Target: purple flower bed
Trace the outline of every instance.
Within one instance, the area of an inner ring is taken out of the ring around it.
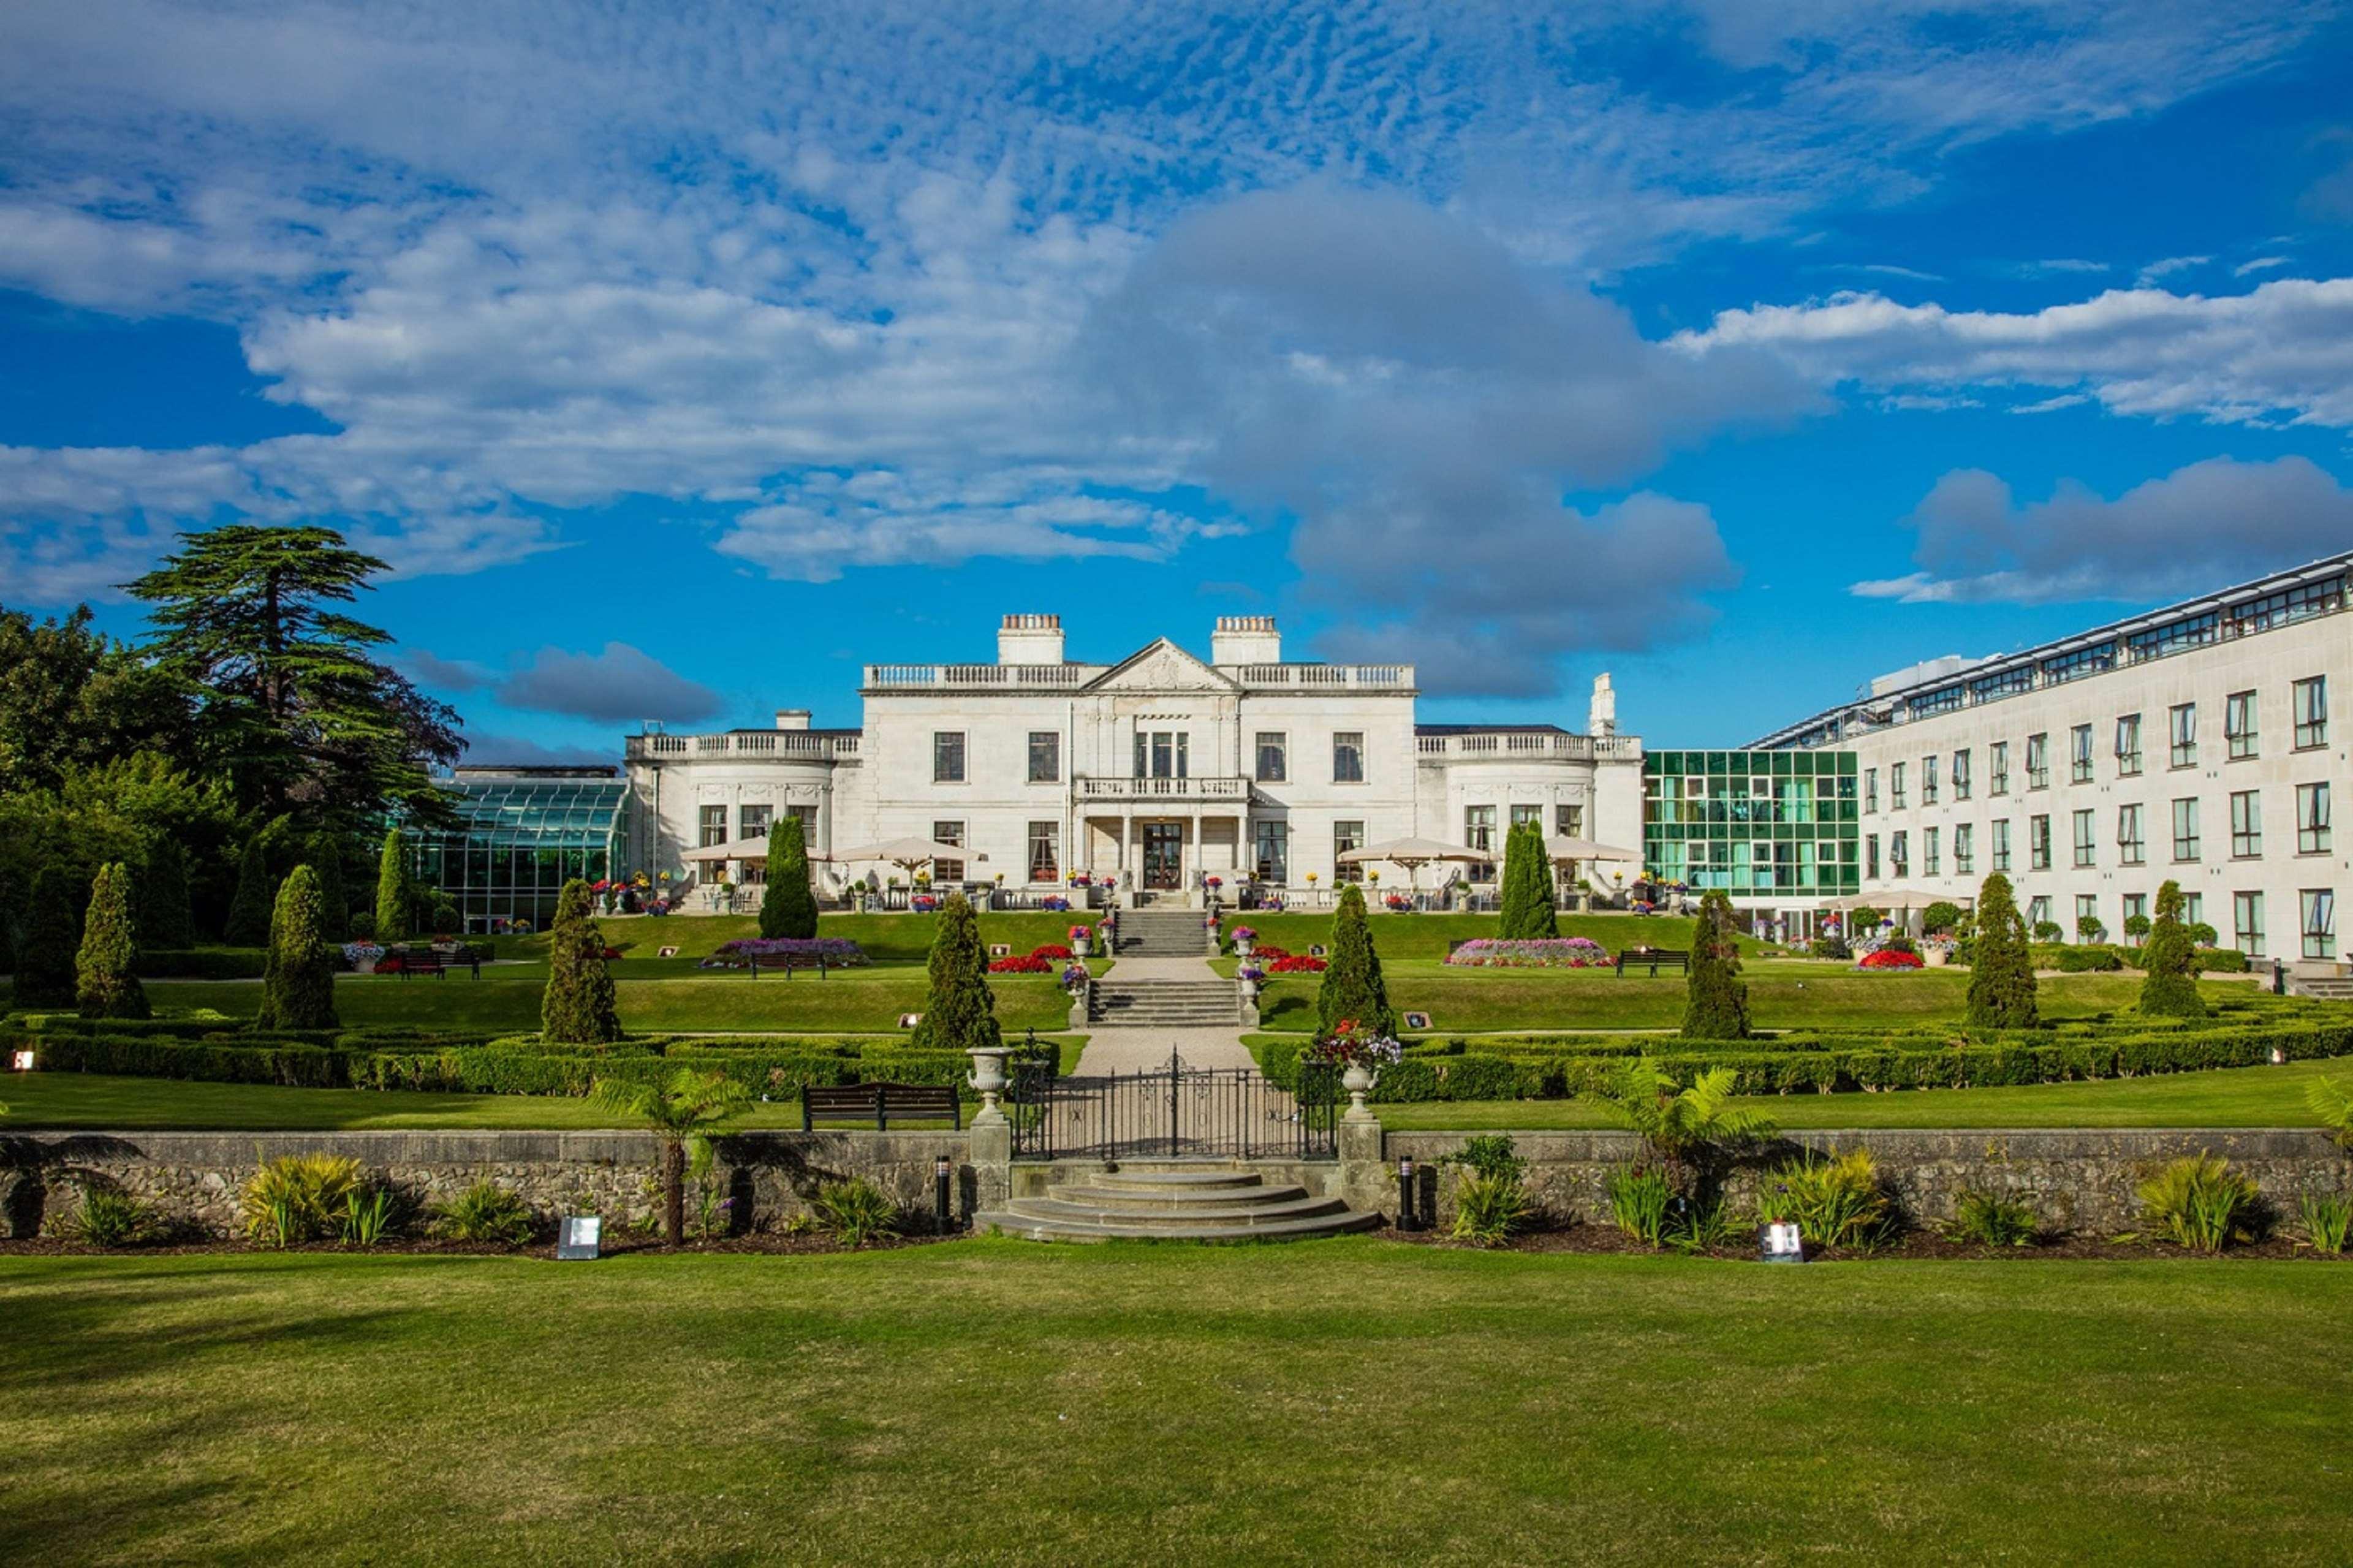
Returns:
[[[786,963],[815,967],[821,959],[828,967],[856,967],[868,965],[869,959],[854,941],[838,938],[783,939],[744,939],[723,943],[700,963],[701,968],[746,968],[754,958],[764,964]]]
[[[1600,944],[1580,936],[1564,939],[1527,940],[1473,939],[1456,949],[1444,960],[1448,965],[1484,967],[1602,967],[1610,964],[1610,956]]]

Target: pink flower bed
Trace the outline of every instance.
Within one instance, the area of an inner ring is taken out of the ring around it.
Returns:
[[[1444,963],[1452,966],[1490,967],[1606,967],[1611,963],[1610,955],[1598,943],[1583,937],[1560,939],[1519,940],[1477,939],[1463,943],[1448,955]]]

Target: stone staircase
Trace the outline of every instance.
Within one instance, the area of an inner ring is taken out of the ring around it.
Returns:
[[[1122,980],[1117,969],[1093,984],[1090,1021],[1110,1027],[1167,1028],[1234,1028],[1240,1018],[1239,994],[1235,983],[1210,975],[1198,980]]]
[[[1208,1241],[1289,1240],[1336,1235],[1378,1227],[1382,1215],[1349,1210],[1341,1199],[1314,1196],[1296,1184],[1268,1184],[1257,1172],[1229,1166],[1129,1164],[1055,1185],[1044,1196],[1015,1198],[1002,1210],[976,1214],[975,1229],[1039,1240],[1087,1242],[1124,1238]]]
[[[1210,951],[1203,911],[1182,909],[1134,909],[1120,910],[1119,928],[1120,946],[1116,957],[1200,957]]]
[[[2353,978],[2337,977],[2314,977],[2290,980],[2289,989],[2294,994],[2311,998],[2333,1001],[2353,1001]]]

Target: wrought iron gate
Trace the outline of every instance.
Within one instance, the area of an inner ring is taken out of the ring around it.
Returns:
[[[1315,1160],[1336,1158],[1340,1093],[1337,1068],[1302,1063],[1297,1089],[1286,1090],[1254,1069],[1192,1068],[1173,1049],[1166,1066],[1137,1072],[1085,1078],[1056,1078],[1051,1053],[1016,1052],[1009,1061],[1006,1100],[1015,1158],[1292,1158]]]

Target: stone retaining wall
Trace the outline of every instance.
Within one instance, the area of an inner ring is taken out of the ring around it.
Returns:
[[[34,1235],[47,1208],[70,1212],[76,1184],[90,1178],[118,1186],[150,1205],[164,1218],[216,1237],[234,1232],[239,1190],[261,1163],[283,1155],[321,1152],[352,1156],[371,1173],[423,1204],[437,1204],[482,1178],[519,1193],[543,1215],[592,1213],[631,1225],[651,1224],[659,1215],[659,1144],[650,1134],[623,1131],[362,1131],[314,1133],[96,1132],[15,1135],[0,1140],[0,1229],[12,1236]],[[730,1222],[737,1228],[786,1219],[802,1210],[821,1182],[854,1176],[869,1179],[921,1215],[932,1213],[935,1160],[944,1155],[955,1167],[953,1202],[961,1215],[997,1199],[995,1187],[972,1168],[966,1133],[828,1131],[814,1133],[749,1133],[720,1140],[716,1175],[733,1204]]]

